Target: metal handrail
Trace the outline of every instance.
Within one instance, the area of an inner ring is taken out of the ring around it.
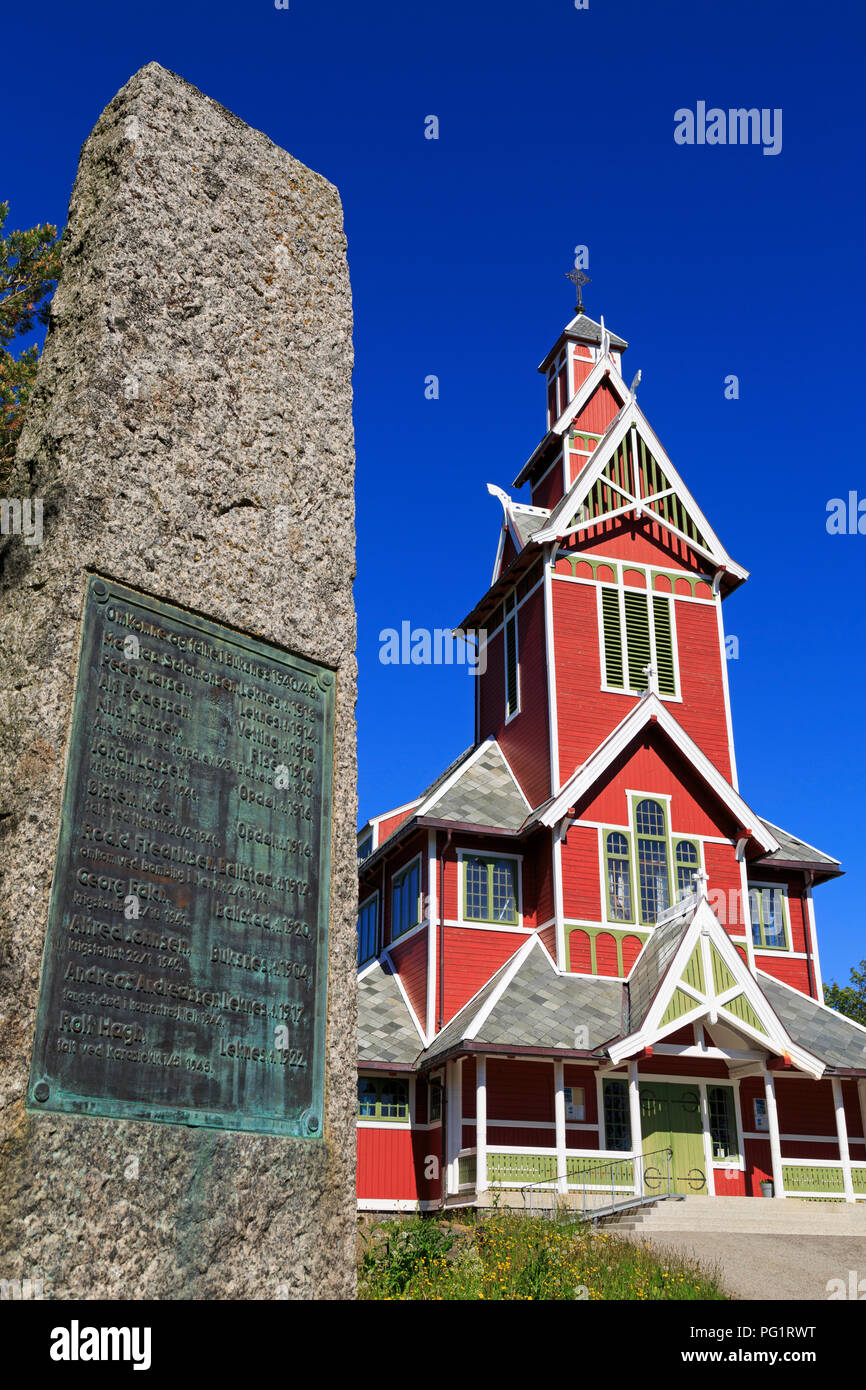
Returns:
[[[666,1170],[666,1187],[664,1193],[660,1190],[652,1194],[652,1200],[671,1195],[671,1167],[673,1151],[668,1147],[642,1154],[623,1151],[621,1157],[592,1164],[580,1171],[578,1183],[571,1183],[572,1187],[580,1186],[582,1190],[582,1215],[586,1215],[587,1188],[589,1175],[600,1170],[614,1169],[625,1162],[640,1164],[640,1180],[635,1179],[634,1188],[643,1196],[645,1189],[645,1180],[647,1161],[664,1155]],[[570,1178],[567,1171],[549,1178],[522,1185],[520,1189],[525,1209],[529,1193],[529,1214],[532,1215],[534,1190],[542,1188],[549,1190],[564,1183],[567,1196]],[[616,1183],[613,1172],[610,1181],[610,1209],[614,1211],[616,1203],[615,1197]],[[599,1184],[589,1183],[597,1190],[606,1187],[607,1183]]]

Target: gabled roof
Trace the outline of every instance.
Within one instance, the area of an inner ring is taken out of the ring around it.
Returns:
[[[537,935],[533,935],[437,1036],[420,1060],[423,1064],[460,1048],[514,1048],[586,1054],[597,1051],[622,1031],[623,982],[619,979],[588,978],[559,972]],[[576,1041],[576,1029],[587,1029],[585,1034]]]
[[[476,749],[447,780],[442,781],[422,802],[418,810],[418,816],[434,816],[440,820],[499,827],[508,830],[517,830],[522,826],[531,810],[496,740],[492,737]]]
[[[612,333],[583,312],[578,314],[568,323],[538,367],[539,372],[545,371],[552,357],[558,352],[563,339],[575,339],[600,344],[606,330],[611,345],[624,350],[628,345],[627,341]]]
[[[565,783],[557,796],[549,800],[537,813],[537,818],[543,825],[554,826],[585,795],[646,726],[652,723],[670,739],[713,793],[729,810],[740,826],[768,853],[780,848],[779,844],[764,822],[748,807],[739,794],[685,731],[658,696],[647,691],[636,703],[622,721]]]
[[[693,1021],[742,1035],[748,1046],[789,1058],[800,1071],[817,1078],[829,1070],[866,1073],[866,1029],[763,972],[755,979],[703,895],[693,895],[663,914],[626,982],[618,978],[589,977],[558,970],[537,934],[530,936],[425,1048],[387,957],[362,971],[359,981],[359,1065],[409,1069],[425,1067],[455,1053],[478,1051],[608,1056],[616,1066]]]
[[[506,492],[495,485],[488,483],[487,488],[488,492],[499,499],[503,509],[503,524],[491,583],[495,585],[501,574],[506,534],[510,534],[516,551],[520,552],[534,533],[547,523],[549,516],[549,510],[514,501]]]
[[[411,1066],[423,1046],[423,1041],[418,1032],[402,994],[393,969],[387,960],[378,960],[364,969],[358,979],[358,1036],[359,1064],[371,1063],[390,1064],[400,1067]]]
[[[697,899],[691,896],[671,910],[651,933],[632,970],[627,983],[627,1012],[625,1026],[625,1032],[635,1031],[641,1027],[684,934],[691,922],[697,907]]]
[[[764,972],[759,972],[761,976],[761,987],[791,1035],[832,1068],[838,1070],[866,1070],[866,1028],[784,984]]]
[[[548,525],[536,533],[534,541],[539,544],[557,540],[632,512],[663,528],[738,582],[748,577],[748,572],[729,555],[670,459],[635,399],[631,395],[603,435],[589,461],[551,513]],[[652,476],[661,484],[647,492],[641,489],[639,471],[632,493],[618,479],[617,452],[633,427],[642,446],[642,463],[648,458]],[[597,514],[579,518],[589,499],[594,508],[596,484],[604,498],[615,494],[616,506],[599,503]],[[678,501],[679,508],[673,508],[672,497]],[[676,510],[677,520],[670,514]]]
[[[417,801],[409,804],[411,812],[363,862],[364,869],[377,862],[382,852],[391,847],[412,828],[422,825],[454,825],[475,827],[482,833],[516,834],[530,818],[532,809],[521,789],[496,739],[491,735],[487,740],[466,750],[428,786]]]
[[[804,866],[813,868],[816,874],[822,877],[833,877],[842,873],[840,862],[768,821],[764,819],[763,824],[769,829],[779,843],[780,848],[756,860],[750,861],[750,868],[764,866],[779,868],[791,866],[799,868]]]
[[[582,411],[594,393],[605,383],[610,386],[623,406],[631,399],[631,394],[609,353],[604,353],[595,364],[557,421],[555,421],[522,468],[512,484],[516,488],[521,487],[530,477],[536,466],[544,457],[552,442],[559,443],[575,416]]]
[[[668,1034],[704,1018],[712,1026],[718,1022],[744,1035],[755,1046],[790,1059],[798,1069],[816,1078],[826,1070],[823,1061],[784,1025],[766,992],[752,974],[703,894],[693,900],[685,914],[671,908],[669,922],[663,922],[652,935],[662,932],[662,951],[668,962],[646,1006],[647,994],[658,969],[653,965],[646,981],[636,966],[628,985],[630,1002],[628,1035],[613,1043],[608,1049],[612,1062],[619,1063],[635,1056]]]

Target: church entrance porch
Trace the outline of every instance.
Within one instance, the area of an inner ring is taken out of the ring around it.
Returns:
[[[590,1071],[553,1061],[469,1057],[450,1063],[450,1134],[453,1147],[444,1162],[445,1198],[478,1205],[505,1204],[541,1210],[546,1205],[580,1209],[627,1204],[654,1197],[804,1197],[866,1203],[866,1156],[860,1099],[865,1089],[856,1078],[806,1078],[789,1067],[751,1063],[751,1068],[715,1066],[716,1075],[662,1070],[658,1060]]]
[[[708,1190],[700,1091],[694,1086],[652,1083],[639,1085],[642,1149],[645,1156],[667,1148],[671,1150],[670,1191],[677,1194],[705,1194]],[[645,1166],[644,1184],[652,1192],[654,1184],[667,1186],[666,1176],[661,1167]]]

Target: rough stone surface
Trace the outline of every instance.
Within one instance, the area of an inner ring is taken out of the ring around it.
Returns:
[[[152,63],[136,74],[108,106],[84,147],[70,207],[64,270],[28,419],[16,459],[16,492],[45,499],[43,544],[28,548],[20,537],[0,542],[0,866],[0,1277],[41,1279],[50,1298],[335,1298],[354,1293],[355,823],[356,819],[354,549],[351,306],[340,200],[333,186],[175,75]],[[25,1103],[87,570],[93,569],[333,666],[338,670],[324,1144],[131,1122],[30,1115]]]

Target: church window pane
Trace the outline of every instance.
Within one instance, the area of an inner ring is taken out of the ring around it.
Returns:
[[[611,832],[606,836],[608,892],[608,908],[609,920],[629,922],[633,920],[632,907],[629,843],[626,835],[620,832]]]

